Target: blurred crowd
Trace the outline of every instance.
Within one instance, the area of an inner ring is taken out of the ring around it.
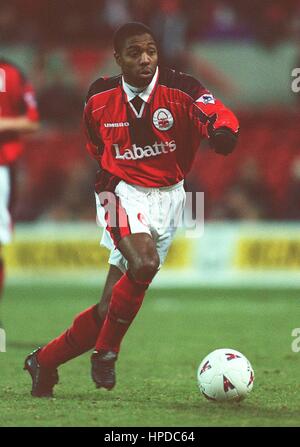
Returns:
[[[43,126],[41,132],[26,143],[27,148],[18,171],[18,198],[15,214],[20,221],[94,219],[93,183],[96,167],[85,153],[83,132],[80,127],[85,95],[91,80],[99,76],[100,68],[105,66],[106,73],[110,75],[112,54],[111,47],[112,36],[117,27],[127,21],[142,21],[152,28],[160,45],[161,63],[188,72],[192,69],[200,74],[204,85],[208,79],[222,93],[237,96],[232,82],[205,61],[195,57],[187,50],[194,42],[217,41],[242,41],[259,44],[266,51],[271,50],[285,40],[300,40],[300,0],[85,0],[2,0],[0,4],[0,46],[10,48],[22,45],[23,54],[33,48],[35,56],[30,66],[30,77],[36,89]],[[262,130],[257,119],[242,121],[241,141],[236,154],[225,160],[217,159],[206,150],[200,152],[187,184],[189,190],[206,192],[206,219],[224,220],[300,219],[300,137],[297,128],[288,125],[293,120],[283,111],[289,132],[270,138],[281,125],[271,119]],[[272,157],[263,157],[272,151]]]
[[[134,20],[141,21],[153,27],[162,38],[161,42],[163,47],[167,34],[171,33],[178,40],[183,36],[188,40],[233,38],[242,39],[254,39],[265,45],[273,45],[298,30],[300,18],[300,7],[299,0],[154,0],[1,0],[0,25],[1,41],[5,43],[21,42],[42,45],[73,44],[94,43],[98,45],[105,44],[110,38],[116,27],[125,22]]]

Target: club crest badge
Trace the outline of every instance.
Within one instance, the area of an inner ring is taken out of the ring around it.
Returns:
[[[170,129],[173,125],[174,124],[174,120],[173,116],[169,110],[165,108],[159,108],[154,112],[153,117],[153,123],[156,128],[161,131],[166,131]]]

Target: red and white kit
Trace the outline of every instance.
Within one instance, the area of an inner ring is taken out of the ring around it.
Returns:
[[[20,70],[12,64],[4,60],[0,60],[0,117],[10,118],[22,116],[26,116],[33,121],[38,121],[38,115],[34,93],[32,87],[28,82]],[[14,163],[20,156],[23,150],[23,144],[17,132],[5,131],[7,132],[0,132],[0,244],[8,243],[11,238],[11,232],[12,224],[9,209],[11,186],[11,170]]]
[[[98,195],[97,206],[99,220],[106,228],[101,242],[108,248],[112,250],[109,262],[120,267],[124,272],[124,261],[117,249],[118,243],[122,237],[131,233],[147,232],[155,238],[161,262],[163,262],[176,228],[170,229],[169,223],[174,220],[170,212],[175,214],[183,210],[185,200],[183,188],[183,181],[190,169],[196,153],[202,139],[208,137],[208,127],[215,129],[225,126],[237,134],[239,125],[235,115],[228,109],[195,79],[189,75],[166,68],[157,68],[155,75],[146,89],[138,93],[130,88],[121,75],[107,79],[101,78],[93,83],[88,93],[84,115],[85,125],[88,141],[87,148],[92,157],[98,161],[100,169],[95,188]],[[109,191],[117,204],[117,216],[112,226],[107,209],[107,199],[101,198],[103,191]],[[171,210],[162,206],[160,218],[152,211],[155,202],[168,203],[170,194],[172,194],[173,205]],[[121,218],[122,224],[117,221]],[[160,227],[158,221],[163,223]]]

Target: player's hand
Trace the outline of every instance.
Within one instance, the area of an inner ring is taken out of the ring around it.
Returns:
[[[237,143],[238,133],[234,133],[233,131],[226,127],[221,127],[211,131],[209,141],[210,145],[214,150],[218,154],[227,155],[231,153],[234,149]]]

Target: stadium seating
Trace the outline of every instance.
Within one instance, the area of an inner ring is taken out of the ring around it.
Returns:
[[[241,129],[239,143],[235,152],[229,157],[221,157],[206,148],[198,153],[193,169],[190,175],[194,189],[198,182],[211,200],[220,200],[225,191],[236,182],[242,165],[248,159],[255,159],[266,184],[271,193],[274,207],[274,218],[284,218],[284,200],[291,174],[291,167],[294,160],[300,156],[300,130],[295,125],[298,112],[286,114],[270,112],[266,112],[257,116],[252,113],[245,114],[240,113]]]

